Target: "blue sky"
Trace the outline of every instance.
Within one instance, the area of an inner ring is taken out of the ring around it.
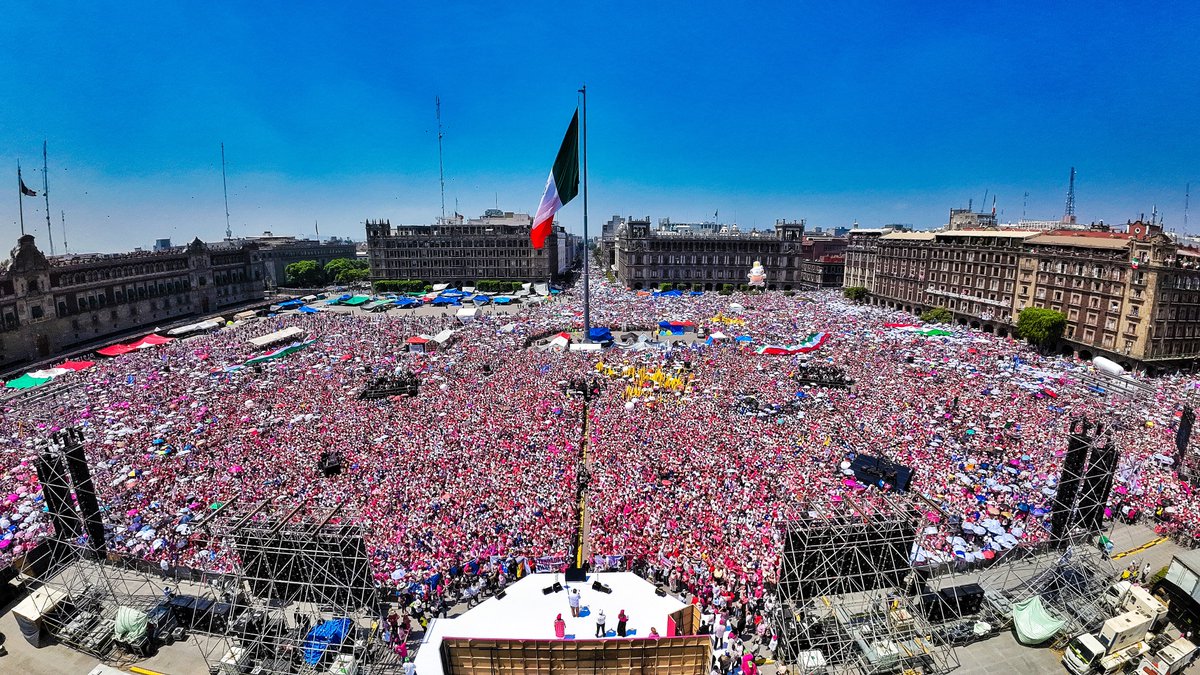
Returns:
[[[589,87],[590,212],[595,226],[615,213],[698,221],[720,211],[720,220],[767,228],[778,218],[805,218],[813,225],[910,223],[925,227],[945,223],[947,210],[996,193],[1005,219],[1028,217],[1061,217],[1069,168],[1076,165],[1079,218],[1122,222],[1157,205],[1169,227],[1182,228],[1185,184],[1191,181],[1200,201],[1200,38],[1200,7],[1192,3],[1000,3],[972,9],[961,3],[544,3],[46,2],[9,5],[0,28],[0,160],[13,171],[19,157],[30,185],[41,184],[41,142],[49,141],[52,222],[61,251],[60,211],[65,211],[72,250],[124,250],[160,237],[217,239],[224,233],[219,143],[227,145],[231,221],[235,234],[274,233],[338,235],[361,237],[364,218],[426,223],[440,213],[434,96],[443,100],[447,210],[476,215],[488,207],[534,212],[581,82]],[[16,181],[0,202],[0,243],[16,237]],[[26,198],[25,225],[45,245],[44,202]],[[561,222],[578,230],[583,212],[577,200],[561,213]],[[1200,231],[1200,210],[1193,210],[1189,231]]]

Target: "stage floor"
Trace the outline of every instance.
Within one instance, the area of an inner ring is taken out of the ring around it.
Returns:
[[[602,609],[605,613],[607,634],[614,637],[619,612],[623,609],[628,616],[627,630],[632,638],[646,638],[653,626],[661,636],[667,636],[667,616],[686,605],[671,596],[659,597],[655,592],[655,586],[630,572],[592,573],[585,582],[565,583],[561,574],[533,574],[509,586],[504,599],[490,598],[457,618],[436,619],[430,626],[415,660],[417,672],[423,675],[443,673],[439,651],[442,638],[556,639],[553,623],[558,614],[563,614],[568,638],[595,639],[595,613]],[[583,617],[571,617],[566,588],[579,588]],[[556,582],[563,582],[564,591],[544,595],[542,589]],[[592,583],[597,580],[610,587],[613,593],[607,594],[592,590]]]

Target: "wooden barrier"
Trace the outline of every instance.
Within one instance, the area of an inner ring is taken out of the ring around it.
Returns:
[[[448,675],[582,675],[709,675],[711,659],[711,640],[707,635],[669,638],[651,639],[644,638],[595,640],[515,640],[460,638],[446,638],[442,640],[441,653],[443,668]]]

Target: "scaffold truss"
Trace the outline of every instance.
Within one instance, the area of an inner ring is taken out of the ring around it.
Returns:
[[[907,670],[924,673],[947,673],[959,666],[952,648],[933,639],[933,628],[919,607],[920,576],[911,565],[925,516],[908,497],[871,489],[826,509],[809,508],[806,516],[783,526],[777,617],[783,659],[800,664],[802,672],[877,673]]]

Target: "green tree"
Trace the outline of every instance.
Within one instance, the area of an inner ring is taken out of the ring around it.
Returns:
[[[344,269],[339,271],[334,281],[339,284],[349,284],[364,281],[369,277],[369,270],[365,269]]]
[[[339,283],[346,283],[339,278],[344,272],[364,270],[368,270],[368,265],[367,261],[354,258],[339,258],[328,261],[324,266],[324,274],[326,279],[333,280]]]
[[[1036,307],[1027,307],[1018,313],[1017,334],[1032,344],[1044,349],[1053,345],[1061,338],[1065,330],[1067,320],[1065,315],[1061,312],[1054,310]]]
[[[926,311],[919,316],[921,320],[928,323],[945,324],[953,323],[953,315],[949,310],[944,307],[935,307]]]
[[[288,285],[306,287],[316,287],[325,284],[325,275],[319,263],[314,260],[302,260],[286,266],[285,271]]]
[[[843,292],[845,297],[849,300],[856,303],[860,303],[866,300],[869,294],[869,292],[867,288],[859,286],[845,288]]]

